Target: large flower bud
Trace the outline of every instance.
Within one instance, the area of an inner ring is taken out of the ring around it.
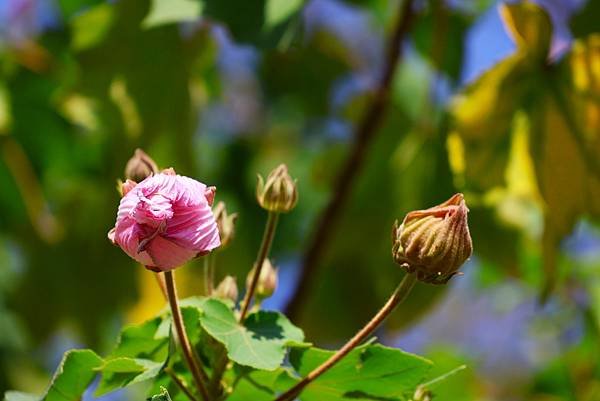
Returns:
[[[236,280],[233,276],[226,276],[219,284],[213,294],[217,297],[232,300],[234,303],[237,302],[238,296],[239,295]]]
[[[129,189],[120,202],[115,227],[109,233],[109,239],[124,250],[129,256],[155,271],[168,271],[180,266],[195,257],[206,254],[220,245],[220,239],[216,222],[211,209],[215,194],[215,189],[190,178],[178,175],[172,170],[166,170],[151,176]]]
[[[233,239],[235,235],[235,225],[237,218],[237,213],[228,214],[225,203],[221,201],[214,207],[213,211],[219,232],[220,236],[221,244],[221,249],[227,246]]]
[[[460,268],[472,253],[472,243],[467,222],[467,215],[468,211],[462,194],[456,194],[447,201],[437,206],[428,209],[409,212],[400,226],[396,220],[392,233],[393,243],[392,253],[395,261],[410,273],[415,273],[420,281],[435,284],[444,284],[457,273]]]
[[[265,182],[259,174],[256,194],[258,202],[261,207],[269,211],[278,213],[291,211],[296,205],[298,197],[296,183],[291,177],[285,164],[281,164],[270,173]]]
[[[272,264],[268,258],[263,262],[255,292],[255,296],[260,300],[270,297],[273,294],[277,287],[278,281],[278,273],[276,268],[274,268]],[[247,288],[251,286],[252,279],[255,273],[255,267],[250,272],[247,277],[246,284]]]
[[[125,169],[125,179],[140,182],[149,176],[158,172],[158,167],[154,160],[142,150],[138,148],[135,151],[133,156],[128,160]]]

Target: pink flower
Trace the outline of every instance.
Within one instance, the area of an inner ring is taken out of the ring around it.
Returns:
[[[178,175],[171,169],[166,171],[150,176],[138,184],[128,180],[126,190],[119,206],[115,228],[109,232],[109,239],[124,250],[127,254],[150,269],[156,271],[168,271],[180,266],[196,256],[204,255],[220,245],[219,233],[211,207],[214,199],[215,189],[190,178]]]

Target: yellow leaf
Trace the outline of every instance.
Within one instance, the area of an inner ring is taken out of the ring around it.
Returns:
[[[502,61],[485,73],[462,93],[454,99],[450,106],[450,112],[453,117],[454,132],[459,135],[464,147],[465,161],[465,179],[468,184],[479,190],[486,190],[499,185],[504,185],[504,172],[507,160],[510,142],[511,121],[515,112],[520,106],[521,99],[528,89],[527,82],[527,70],[524,66],[522,54],[515,54]]]
[[[503,22],[506,29],[520,51],[524,51],[538,58],[546,59],[550,46],[552,35],[552,24],[549,16],[543,8],[529,1],[525,1],[518,3],[510,4],[502,3],[499,7],[499,11]]]

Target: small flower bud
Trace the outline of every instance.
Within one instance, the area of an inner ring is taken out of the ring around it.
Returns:
[[[295,207],[298,198],[296,184],[295,180],[292,179],[288,173],[286,164],[281,164],[270,173],[265,182],[259,174],[256,194],[258,202],[261,207],[269,211],[278,213],[291,211]]]
[[[234,303],[237,302],[238,296],[238,289],[235,277],[230,276],[226,276],[219,284],[213,293],[216,297],[224,299],[231,299]]]
[[[225,203],[221,201],[214,207],[213,211],[217,224],[220,236],[221,242],[221,249],[227,246],[233,239],[235,235],[235,225],[237,218],[237,213],[229,214],[227,212]]]
[[[410,273],[415,273],[420,281],[435,284],[444,284],[457,273],[460,268],[472,253],[472,243],[467,222],[467,215],[468,211],[462,194],[456,194],[446,202],[428,209],[409,212],[399,227],[397,220],[394,225],[392,235],[393,244],[392,253],[395,261]]]
[[[260,300],[270,297],[276,289],[278,282],[278,273],[276,268],[274,268],[272,264],[268,258],[263,262],[255,292],[255,296]],[[255,267],[250,272],[247,277],[246,283],[246,287],[249,288],[251,284],[252,279],[255,272]]]
[[[125,178],[137,182],[141,182],[147,177],[158,172],[158,167],[152,158],[146,154],[142,149],[136,149],[133,156],[129,160],[126,165],[125,170]]]

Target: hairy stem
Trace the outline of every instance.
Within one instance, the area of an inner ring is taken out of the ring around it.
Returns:
[[[187,335],[178,301],[174,275],[174,271],[166,271],[164,275],[168,298],[171,310],[174,325],[182,350],[184,358],[191,372],[197,387],[204,401],[210,401],[207,385],[208,379],[200,363],[200,360],[194,352]]]
[[[290,319],[295,320],[300,308],[311,289],[313,279],[317,277],[316,273],[321,257],[331,238],[340,215],[349,197],[353,184],[361,169],[370,145],[377,132],[387,108],[390,95],[390,89],[396,67],[400,61],[402,44],[409,30],[413,15],[413,0],[403,0],[399,8],[394,28],[387,45],[384,69],[371,102],[355,129],[354,136],[355,140],[347,158],[336,179],[332,192],[332,196],[317,221],[317,225],[302,259],[300,277],[296,288],[286,309],[286,313]]]
[[[417,280],[416,275],[412,274],[406,274],[403,279],[385,304],[369,322],[359,331],[348,342],[326,361],[312,371],[304,378],[294,386],[284,393],[279,396],[275,401],[290,401],[297,397],[305,387],[331,368],[373,333],[378,326],[387,318],[397,305],[403,301],[410,292]]]
[[[269,252],[273,240],[278,218],[278,213],[274,212],[269,212],[262,240],[253,270],[253,274],[251,282],[242,302],[241,311],[239,321],[243,322],[247,314],[253,298],[259,279],[264,260],[265,260]]]

